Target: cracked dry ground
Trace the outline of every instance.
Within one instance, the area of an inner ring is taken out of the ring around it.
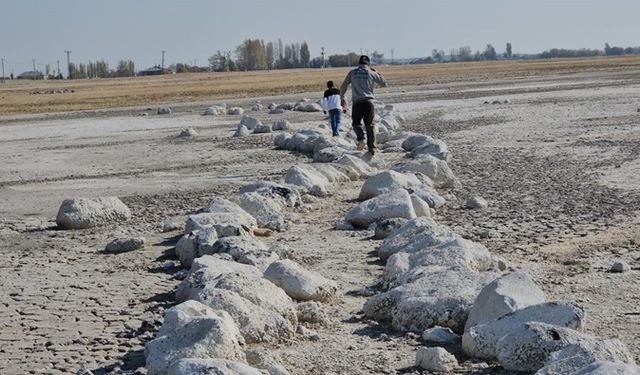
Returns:
[[[640,287],[637,282],[640,239],[638,212],[640,204],[638,155],[640,147],[639,83],[633,74],[599,74],[561,78],[570,85],[555,85],[556,77],[487,82],[471,91],[462,85],[412,88],[406,92],[382,93],[381,100],[393,103],[409,118],[405,128],[445,139],[453,154],[451,166],[463,185],[452,193],[457,197],[437,213],[437,220],[486,245],[493,253],[505,258],[510,266],[526,269],[551,299],[574,300],[584,305],[588,313],[587,332],[606,337],[620,337],[640,360]],[[172,304],[176,268],[162,269],[170,254],[177,233],[158,234],[158,227],[166,218],[179,218],[206,204],[214,193],[234,197],[241,182],[278,175],[288,166],[305,158],[272,149],[270,136],[257,136],[239,142],[202,131],[204,138],[188,146],[205,153],[207,138],[222,150],[221,167],[190,161],[196,172],[240,176],[239,180],[213,180],[192,188],[141,194],[121,194],[134,213],[132,223],[90,230],[68,232],[51,229],[53,214],[4,220],[0,233],[5,261],[0,267],[3,290],[0,302],[0,373],[72,373],[82,366],[104,375],[118,365],[132,373],[145,364],[141,345],[152,337],[164,309]],[[367,231],[345,232],[332,229],[344,212],[353,205],[361,182],[339,186],[334,196],[307,205],[289,230],[268,239],[268,243],[285,243],[295,250],[305,266],[338,282],[344,294],[340,303],[323,306],[333,322],[327,327],[312,327],[318,334],[317,342],[300,337],[269,348],[293,374],[420,374],[412,365],[420,340],[414,335],[398,335],[383,325],[362,319],[360,310],[365,299],[358,290],[375,286],[384,266],[371,254],[377,244]],[[128,234],[146,236],[150,245],[139,251],[115,256],[98,253],[111,237]],[[457,374],[507,374],[494,365],[475,363],[460,356],[463,363]],[[489,208],[480,212],[458,208],[469,194],[478,194],[489,200]],[[608,274],[608,267],[616,259],[626,260],[634,269],[628,274]],[[511,104],[485,105],[484,100],[509,99]],[[175,147],[157,140],[153,150]],[[250,149],[253,155],[243,160],[237,152]],[[379,155],[388,163],[401,156]],[[445,98],[430,91],[438,92],[448,90]]]

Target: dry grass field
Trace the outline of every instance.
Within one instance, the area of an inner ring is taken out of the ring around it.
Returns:
[[[339,80],[347,73],[347,67],[326,69],[307,69],[249,72],[179,74],[166,76],[66,81],[9,81],[0,86],[0,115],[58,112],[92,109],[98,109],[167,103],[200,101],[298,93],[321,90],[328,79]],[[404,86],[458,82],[482,81],[489,79],[583,72],[624,70],[640,66],[640,56],[626,57],[523,61],[508,61],[396,66],[380,66],[380,70],[393,86]],[[31,94],[35,91],[66,89],[75,90],[65,94]]]

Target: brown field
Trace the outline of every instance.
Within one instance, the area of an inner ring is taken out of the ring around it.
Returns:
[[[9,81],[0,86],[0,115],[8,115],[111,108],[155,104],[241,98],[269,95],[289,94],[321,90],[326,80],[339,80],[346,74],[347,68],[329,68],[250,72],[178,74],[165,76],[67,81]],[[488,79],[598,71],[604,70],[611,71],[640,67],[640,56],[630,57],[519,61],[482,62],[423,65],[385,66],[378,67],[393,86],[435,84],[465,81],[480,81]],[[33,91],[72,88],[75,93],[33,95]]]

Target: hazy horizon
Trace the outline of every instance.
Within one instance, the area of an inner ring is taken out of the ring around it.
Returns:
[[[180,62],[205,66],[208,58],[217,50],[230,51],[249,37],[275,42],[279,37],[286,43],[307,41],[313,57],[319,56],[321,47],[325,47],[327,55],[378,50],[390,58],[393,47],[395,58],[423,57],[431,55],[432,49],[441,49],[448,53],[453,49],[468,45],[473,51],[482,50],[491,43],[500,54],[508,41],[513,44],[513,53],[539,53],[552,48],[582,48],[603,49],[605,41],[614,46],[640,46],[640,39],[636,39],[640,27],[635,19],[640,9],[640,3],[629,0],[614,0],[604,3],[595,0],[577,1],[542,0],[534,2],[500,0],[466,1],[461,0],[439,1],[400,0],[393,3],[377,0],[363,2],[328,0],[322,2],[238,0],[231,2],[188,0],[180,3],[163,0],[110,1],[100,6],[77,0],[61,0],[54,2],[42,0],[3,0],[0,9],[4,17],[0,27],[0,57],[4,58],[6,75],[32,70],[32,60],[36,59],[36,68],[43,71],[46,64],[55,70],[58,59],[64,74],[66,61],[65,50],[71,50],[71,61],[78,63],[105,59],[113,69],[119,59],[132,59],[138,70],[161,64],[161,50],[166,50],[165,66]]]

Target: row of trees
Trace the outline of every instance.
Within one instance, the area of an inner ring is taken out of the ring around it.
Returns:
[[[69,78],[72,79],[97,78],[130,77],[136,74],[134,61],[130,60],[120,60],[116,69],[114,70],[109,68],[109,64],[105,60],[101,60],[94,62],[89,61],[86,65],[82,63],[76,64],[71,62],[68,67],[69,71]]]
[[[431,57],[426,59],[422,59],[423,62],[454,62],[459,61],[463,62],[470,61],[498,60],[498,54],[495,48],[492,44],[487,44],[483,52],[478,51],[472,52],[472,49],[468,46],[464,46],[457,49],[452,49],[448,57],[443,50],[433,49],[432,52]],[[513,58],[512,50],[512,46],[510,42],[506,43],[505,51],[502,55],[503,58],[508,59]]]
[[[208,59],[210,70],[215,71],[256,70],[285,69],[290,68],[306,68],[311,66],[311,53],[307,42],[298,43],[284,44],[280,38],[277,42],[268,42],[258,39],[247,39],[234,49],[234,57],[230,51],[218,51]]]

